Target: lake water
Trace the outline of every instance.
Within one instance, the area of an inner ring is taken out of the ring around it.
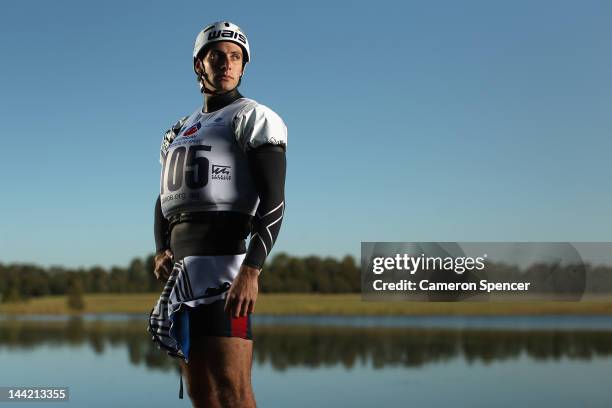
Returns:
[[[259,407],[446,407],[451,406],[490,407],[612,407],[612,317],[533,316],[529,317],[370,317],[366,318],[328,317],[283,317],[257,316],[253,318],[254,344],[253,385]],[[19,319],[0,319],[0,386],[69,386],[70,400],[64,403],[17,403],[17,407],[109,407],[190,407],[189,398],[177,399],[179,379],[176,363],[153,345],[145,329],[147,316],[133,315],[84,316],[79,319],[38,317]],[[11,404],[0,402],[0,408]]]

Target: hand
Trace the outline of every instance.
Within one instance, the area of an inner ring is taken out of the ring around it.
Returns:
[[[254,306],[257,298],[258,290],[258,277],[260,269],[249,266],[243,264],[231,287],[227,295],[225,305],[225,312],[234,318],[246,316],[254,312]]]
[[[172,270],[173,264],[173,254],[170,249],[166,249],[166,250],[155,255],[154,262],[155,264],[154,269],[154,273],[157,279],[161,281],[167,281],[169,277]]]

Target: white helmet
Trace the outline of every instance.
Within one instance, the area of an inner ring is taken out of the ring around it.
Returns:
[[[243,31],[236,25],[227,21],[222,21],[220,22],[216,22],[204,28],[198,35],[196,39],[193,51],[194,69],[195,71],[195,63],[197,57],[203,49],[214,42],[225,41],[230,41],[240,46],[243,50],[243,64],[250,62],[250,52],[248,40]]]

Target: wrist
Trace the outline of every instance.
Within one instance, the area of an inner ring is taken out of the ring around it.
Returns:
[[[261,268],[245,264],[243,264],[241,270],[241,272],[250,277],[257,278],[261,272]]]
[[[249,266],[248,267],[260,270],[262,269],[263,262],[259,262],[258,260],[254,259],[247,254],[247,258],[246,256],[241,265],[245,266]]]
[[[162,248],[158,250],[157,250],[154,256],[154,258],[159,258],[157,257],[163,256],[167,253],[165,252],[170,248]]]

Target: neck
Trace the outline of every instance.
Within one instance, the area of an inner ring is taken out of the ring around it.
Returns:
[[[217,94],[213,95],[209,94],[205,94],[203,112],[213,112],[222,108],[230,104],[243,96],[238,92],[237,88],[232,90],[222,94]]]

